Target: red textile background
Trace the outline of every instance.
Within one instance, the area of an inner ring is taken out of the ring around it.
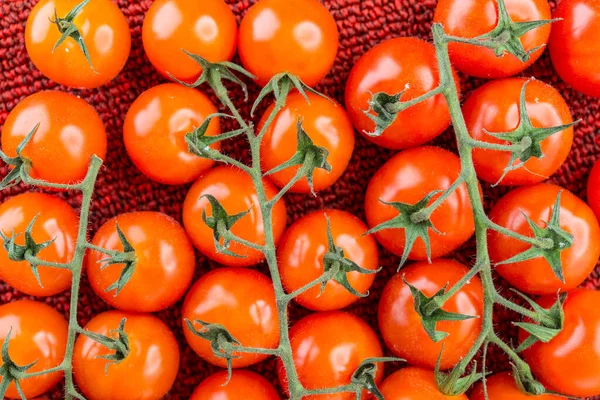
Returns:
[[[133,166],[122,143],[122,124],[130,104],[145,90],[164,81],[155,71],[144,54],[141,37],[141,28],[145,13],[151,4],[152,0],[117,0],[118,4],[129,21],[132,33],[132,51],[125,70],[111,83],[97,90],[70,91],[80,96],[95,107],[105,124],[109,138],[109,153],[99,179],[91,213],[91,235],[106,220],[120,213],[137,210],[154,210],[166,213],[180,220],[182,203],[188,187],[169,187],[150,181]],[[336,20],[340,33],[340,49],[334,68],[318,89],[342,102],[345,82],[352,65],[364,52],[383,40],[400,36],[416,36],[430,41],[430,27],[436,0],[323,0]],[[24,43],[24,33],[27,17],[36,0],[0,0],[0,126],[8,114],[24,97],[41,90],[68,90],[42,76],[29,60]],[[600,127],[600,102],[571,90],[553,72],[549,58],[546,53],[540,61],[524,73],[554,85],[566,98],[576,119],[581,118],[582,122],[577,126],[574,146],[569,159],[552,180],[584,198],[588,172],[600,153],[600,136],[596,133]],[[309,211],[325,207],[343,208],[364,219],[363,200],[365,189],[371,176],[392,154],[359,137],[349,169],[332,189],[320,193],[318,198],[298,195],[288,196],[288,210],[291,222]],[[187,399],[196,385],[214,370],[191,351],[184,340],[180,323],[180,302],[173,307],[158,314],[173,330],[179,340],[182,353],[180,372],[176,383],[166,399]],[[381,263],[385,269],[378,276],[369,298],[360,301],[350,309],[364,318],[377,330],[376,306],[381,289],[389,276],[395,272],[398,258],[382,251]],[[92,292],[84,276],[80,299],[79,320],[83,325],[94,315],[109,308]],[[498,323],[506,339],[514,338],[514,331],[507,322],[516,318],[498,309]],[[43,299],[66,315],[68,311],[68,293]],[[239,20],[255,0],[227,0]],[[0,304],[25,297],[0,282]],[[490,368],[503,371],[509,367],[504,357],[491,349]],[[226,150],[247,160],[247,149],[242,140],[226,146]],[[275,381],[273,372],[274,362],[269,360],[252,368]],[[198,255],[196,278],[215,265]],[[433,143],[452,149],[454,140],[450,130]],[[466,95],[484,81],[464,78],[463,91]],[[472,247],[472,242],[455,254],[457,258],[468,263]],[[487,203],[491,204],[506,189],[486,190]],[[27,189],[20,186],[0,193],[0,201]],[[600,267],[586,284],[591,287],[600,287]],[[62,194],[74,206],[78,205],[78,195]],[[249,114],[241,96],[234,96],[237,104],[242,106],[245,116]],[[57,386],[50,398],[62,398],[61,388]],[[295,306],[293,320],[307,312]],[[251,93],[256,95],[259,88],[252,86]],[[0,172],[3,176],[7,170],[3,166]],[[390,365],[388,371],[398,368]],[[265,266],[258,267],[266,272]]]

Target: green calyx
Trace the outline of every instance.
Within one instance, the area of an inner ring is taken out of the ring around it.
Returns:
[[[104,355],[100,355],[95,358],[101,358],[107,360],[105,367],[105,374],[108,374],[108,369],[110,365],[119,363],[127,357],[130,351],[130,346],[128,336],[125,330],[126,319],[124,317],[120,322],[118,328],[110,330],[109,335],[111,336],[107,336],[84,330],[82,334],[104,346],[115,353]]]
[[[364,360],[358,367],[351,377],[351,384],[356,387],[357,399],[360,400],[362,395],[362,391],[365,390],[372,394],[377,400],[384,400],[384,397],[375,382],[375,378],[377,370],[377,363],[394,362],[405,361],[399,358],[387,357],[382,357],[378,358],[369,358]]]
[[[4,398],[4,395],[10,383],[14,382],[17,391],[22,399],[27,399],[22,389],[20,382],[22,376],[39,361],[37,360],[27,365],[21,366],[17,365],[11,358],[8,351],[12,330],[11,326],[2,346],[1,356],[3,365],[0,368],[0,376],[2,380],[0,384],[0,398]]]
[[[437,386],[442,393],[448,396],[458,396],[463,394],[474,384],[484,377],[483,373],[477,372],[477,362],[474,361],[472,370],[468,375],[462,376],[464,371],[458,365],[449,372],[441,372],[440,367],[443,349],[439,356],[434,370]]]
[[[207,216],[205,208],[202,212],[202,220],[213,232],[214,243],[218,252],[232,257],[243,258],[244,256],[236,254],[229,250],[231,242],[235,240],[236,236],[231,233],[231,229],[235,223],[250,212],[250,209],[246,211],[233,215],[229,215],[219,201],[213,196],[209,194],[205,194],[200,198],[206,198],[210,204],[212,209],[212,216]],[[220,243],[222,239],[223,244]]]
[[[208,116],[201,125],[185,135],[185,139],[188,146],[188,151],[196,156],[209,159],[214,159],[217,151],[209,147],[215,144],[222,141],[236,137],[244,133],[246,129],[239,129],[213,136],[208,136],[207,133],[209,125],[214,118],[235,118],[230,115],[222,113],[215,113]]]
[[[77,16],[89,2],[91,0],[84,0],[77,5],[63,18],[59,17],[55,8],[55,17],[51,22],[56,25],[61,35],[54,47],[52,51],[53,52],[68,38],[74,39],[86,58],[92,70],[96,72],[92,64],[90,57],[89,52],[78,27],[75,25],[74,20]]]
[[[4,152],[0,151],[0,158],[5,163],[13,167],[13,168],[0,183],[0,190],[6,189],[22,182],[22,176],[28,174],[32,166],[31,161],[22,155],[22,152],[27,145],[29,143],[39,127],[41,123],[37,123],[34,128],[30,131],[20,144],[16,147],[16,157],[8,157]]]
[[[105,289],[105,292],[115,291],[114,297],[116,297],[124,287],[128,283],[132,276],[138,263],[138,259],[136,255],[135,250],[117,223],[116,228],[120,241],[123,247],[123,252],[116,252],[110,257],[97,261],[102,264],[101,269],[102,270],[111,265],[118,264],[124,264],[124,266],[117,281],[115,282]]]
[[[295,75],[288,73],[281,73],[274,76],[261,91],[257,97],[251,109],[251,116],[253,116],[257,108],[264,99],[271,93],[272,93],[279,108],[284,106],[287,97],[293,89],[297,90],[305,99],[310,105],[310,102],[306,92],[307,92],[327,98],[325,96],[304,83]]]
[[[544,385],[537,381],[533,376],[529,367],[524,368],[520,368],[515,364],[511,363],[514,378],[518,388],[524,393],[534,396],[542,395],[547,393]]]
[[[513,289],[513,291],[525,299],[532,308],[538,317],[539,323],[514,322],[513,324],[527,332],[530,336],[522,342],[516,351],[521,352],[538,342],[547,343],[556,337],[563,330],[565,316],[563,309],[563,305],[568,293],[559,294],[556,301],[549,309],[545,309],[527,296]]]
[[[367,110],[363,110],[363,113],[371,120],[375,123],[375,128],[373,132],[364,132],[371,137],[379,137],[394,123],[399,113],[404,110],[403,103],[399,101],[407,90],[402,91],[402,92],[392,95],[382,92],[373,94],[371,99],[368,103],[369,106]]]

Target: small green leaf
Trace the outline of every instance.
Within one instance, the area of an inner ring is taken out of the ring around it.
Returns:
[[[400,100],[407,90],[402,91],[402,92],[392,95],[382,92],[373,94],[371,99],[368,103],[370,107],[366,110],[362,110],[364,114],[375,123],[375,130],[372,132],[366,132],[364,133],[371,137],[378,137],[382,135],[386,129],[390,127],[395,121],[399,113],[403,111]]]
[[[129,339],[125,329],[126,318],[122,318],[117,329],[111,329],[108,336],[93,332],[84,330],[82,334],[112,351],[115,353],[104,355],[99,355],[95,357],[107,360],[105,367],[105,373],[107,376],[109,366],[113,364],[117,364],[124,360],[129,355],[130,349]]]
[[[400,362],[404,360],[398,358],[388,357],[382,357],[378,358],[370,358],[366,359],[360,364],[351,377],[351,383],[357,386],[357,389],[361,388],[361,390],[357,390],[357,394],[365,390],[372,394],[377,400],[384,400],[383,395],[377,386],[375,380],[377,369],[377,363],[394,362]]]
[[[556,301],[549,309],[545,309],[524,294],[515,290],[513,291],[526,300],[532,307],[534,311],[540,318],[540,323],[516,322],[512,324],[526,331],[529,335],[520,345],[516,351],[521,352],[538,342],[548,343],[558,335],[563,330],[565,317],[563,309],[563,305],[568,293],[563,293],[558,296]]]
[[[52,52],[54,52],[66,39],[70,38],[74,40],[77,44],[86,58],[92,70],[96,72],[90,58],[89,51],[77,26],[75,25],[74,20],[77,16],[89,2],[91,0],[84,0],[78,4],[63,18],[58,16],[56,9],[54,10],[55,14],[54,20],[50,21],[56,25],[61,35],[59,39],[53,47]]]
[[[4,152],[0,151],[0,158],[5,163],[13,167],[7,175],[0,183],[0,191],[18,184],[22,181],[22,174],[28,174],[32,166],[31,161],[22,155],[22,152],[37,131],[41,123],[37,123],[31,131],[26,136],[16,149],[16,157],[8,157]]]
[[[135,271],[138,261],[135,250],[116,222],[116,229],[123,248],[123,252],[117,252],[110,257],[97,261],[102,264],[101,266],[101,271],[111,265],[120,264],[124,264],[124,266],[117,281],[115,282],[105,289],[105,292],[110,292],[114,290],[115,292],[114,296],[116,297],[129,281]]]
[[[307,103],[311,103],[306,92],[327,98],[327,97],[304,83],[295,75],[288,73],[280,73],[273,76],[266,86],[262,89],[254,103],[251,110],[251,116],[253,116],[257,108],[264,99],[271,93],[273,94],[276,103],[279,107],[283,107],[290,92],[295,89],[304,97]]]
[[[229,215],[219,201],[213,196],[209,194],[205,194],[200,198],[206,198],[211,206],[212,212],[212,216],[207,216],[206,209],[205,207],[202,211],[202,220],[209,228],[213,230],[213,236],[215,247],[219,253],[233,257],[240,258],[244,258],[245,256],[239,255],[229,250],[231,242],[236,240],[236,236],[231,231],[231,229],[235,223],[249,213],[252,209],[233,215]],[[221,240],[223,240],[223,244],[221,244]]]

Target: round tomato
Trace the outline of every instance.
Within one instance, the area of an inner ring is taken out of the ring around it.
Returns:
[[[23,366],[36,362],[27,372],[31,373],[45,370],[56,367],[61,364],[65,355],[68,330],[68,325],[64,317],[55,310],[44,303],[26,300],[4,304],[0,306],[0,345],[3,345],[11,331],[8,352],[13,362],[19,366]],[[20,381],[21,387],[26,397],[31,398],[42,394],[50,389],[62,379],[62,371],[38,376]],[[9,385],[5,394],[7,398],[16,399],[21,398],[13,382]],[[3,363],[0,359],[0,368]]]
[[[440,342],[434,343],[423,328],[420,317],[414,308],[414,301],[409,286],[404,283],[403,279],[424,293],[427,297],[431,297],[446,285],[450,288],[460,280],[469,270],[460,263],[450,260],[439,259],[431,263],[419,262],[406,267],[386,284],[380,300],[378,312],[379,324],[383,339],[392,352],[411,364],[430,368],[434,368],[441,351],[442,355],[440,366],[442,370],[450,368],[466,355],[476,340],[481,330],[481,318],[475,318],[459,321],[441,321],[437,323],[436,330],[449,333],[447,337]],[[442,309],[449,312],[481,317],[483,310],[483,288],[480,279],[475,277],[444,304]]]
[[[107,147],[107,140],[105,128],[97,112],[83,100],[71,94],[55,91],[43,91],[29,96],[20,102],[9,114],[3,127],[1,141],[3,151],[10,157],[15,157],[17,148],[38,123],[39,126],[23,151],[21,155],[31,161],[32,166],[29,172],[32,177],[55,183],[66,184],[81,181],[85,177],[92,155],[105,158]]]
[[[204,195],[212,195],[218,200],[229,215],[233,215],[251,210],[250,212],[237,221],[231,229],[232,234],[254,243],[265,244],[263,219],[254,185],[249,175],[237,168],[226,166],[221,166],[208,171],[196,181],[187,194],[183,207],[183,222],[186,230],[195,246],[206,256],[222,264],[230,266],[251,266],[261,261],[264,257],[263,253],[236,242],[231,243],[229,250],[243,258],[231,256],[217,252],[214,242],[212,230],[204,222],[202,218],[203,210],[210,217],[211,207],[208,200]],[[282,199],[272,209],[272,223],[273,233],[276,243],[284,232],[287,216],[285,203]],[[263,180],[268,199],[274,197],[277,191],[269,181]]]
[[[25,245],[24,233],[31,221],[38,216],[30,233],[37,244],[53,240],[52,244],[39,252],[36,257],[45,261],[59,263],[69,263],[73,259],[78,232],[79,218],[75,211],[64,201],[56,197],[40,193],[23,193],[8,200],[0,205],[0,230],[6,236],[18,235],[16,241],[16,245]],[[43,286],[40,285],[27,261],[13,261],[8,258],[8,253],[4,246],[0,246],[0,279],[21,292],[34,296],[50,296],[62,292],[71,286],[72,275],[69,270],[42,266],[38,267],[39,276]]]
[[[490,214],[490,219],[500,225],[523,235],[533,237],[533,232],[523,213],[541,228],[550,220],[557,196],[561,193],[560,214],[560,227],[574,237],[573,245],[561,252],[562,269],[564,273],[565,283],[560,281],[545,258],[541,257],[526,261],[496,266],[497,272],[513,286],[524,292],[535,294],[553,294],[560,290],[565,291],[571,290],[583,282],[594,269],[600,255],[600,227],[596,218],[589,206],[570,192],[557,186],[548,184],[539,184],[514,190],[506,195],[495,205]],[[531,245],[490,230],[488,242],[490,258],[496,263],[506,260],[530,248]]]
[[[142,38],[145,51],[150,61],[160,73],[166,76],[170,75],[182,81],[193,83],[203,71],[200,65],[187,55],[183,50],[196,54],[212,62],[228,61],[232,58],[235,52],[237,40],[237,24],[234,14],[223,0],[204,0],[200,3],[194,0],[157,0],[150,7],[144,19],[142,30]]]
[[[335,20],[324,5],[317,0],[258,0],[248,11],[241,23],[239,35],[239,52],[243,66],[256,77],[259,84],[263,87],[276,74],[287,72],[297,75],[306,85],[314,86],[329,73],[337,54],[338,44],[338,32]]]
[[[472,93],[463,106],[463,113],[469,132],[474,139],[482,142],[502,144],[511,144],[507,141],[494,138],[488,133],[498,133],[511,132],[518,128],[520,121],[520,93],[527,79],[514,78],[492,81],[482,86]],[[538,183],[546,179],[557,171],[567,158],[573,141],[573,128],[569,128],[552,135],[541,142],[543,158],[531,157],[521,168],[509,172],[499,183],[505,185],[520,185]],[[573,122],[569,107],[556,89],[540,81],[534,80],[528,83],[526,89],[526,107],[532,125],[537,128],[552,127],[569,124]],[[505,168],[510,164],[511,152],[491,150],[473,149],[473,158],[478,177],[492,184],[497,183],[503,175]]]
[[[204,122],[209,115],[217,112],[216,108],[204,94],[197,90],[176,84],[164,84],[153,87],[138,97],[129,110],[124,123],[123,138],[128,153],[133,162],[146,176],[161,183],[178,185],[190,182],[196,179],[213,165],[213,161],[190,153],[185,138],[186,134],[192,132]],[[210,122],[206,134],[211,137],[220,134],[220,121],[216,118]],[[219,151],[219,142],[210,147]]]
[[[97,251],[91,251],[87,259],[87,272],[90,283],[95,292],[106,302],[112,306],[126,311],[145,312],[155,312],[169,307],[181,297],[189,286],[193,277],[195,266],[195,256],[193,247],[181,225],[166,215],[156,212],[134,212],[121,215],[106,222],[96,233],[92,243],[97,246],[110,250],[123,251],[123,247],[116,229],[117,224],[135,250],[137,262],[132,276],[119,293],[107,289],[118,281],[125,264],[104,265],[102,261],[110,257]]]
[[[600,97],[600,72],[597,67],[600,56],[600,44],[595,38],[595,34],[600,23],[600,3],[596,0],[561,0],[554,11],[553,17],[560,20],[553,24],[549,45],[549,49],[554,68],[562,80],[577,90],[587,95]]]
[[[283,284],[288,292],[293,292],[320,277],[324,271],[324,256],[330,251],[328,243],[327,226],[327,217],[330,221],[332,237],[336,247],[342,248],[345,257],[365,269],[375,271],[378,267],[378,251],[376,241],[370,236],[364,236],[368,229],[364,223],[356,217],[344,211],[329,209],[314,212],[296,221],[285,233],[278,247],[279,270]],[[312,310],[325,311],[339,309],[347,306],[360,299],[334,280],[329,280],[322,292],[319,284],[295,298],[298,303]],[[365,274],[358,272],[348,272],[346,277],[351,286],[359,293],[367,293],[375,278],[375,274]]]
[[[542,395],[533,397],[530,395],[523,393],[518,387],[512,374],[508,372],[502,372],[486,378],[486,383],[488,398],[488,400],[530,400],[533,398],[539,400],[560,400],[565,398],[553,395]],[[483,386],[480,382],[475,388],[470,397],[470,400],[485,400]]]
[[[318,191],[328,188],[336,182],[344,172],[351,158],[355,140],[353,127],[344,109],[332,100],[312,93],[308,93],[309,103],[300,93],[296,92],[287,97],[285,107],[279,112],[267,130],[261,145],[261,154],[262,168],[266,172],[288,161],[297,152],[297,123],[301,119],[303,128],[315,145],[326,149],[329,153],[326,160],[332,167],[331,172],[318,168],[314,170],[313,181],[314,190]],[[296,174],[300,166],[293,166],[269,176],[277,186],[282,187],[291,181]],[[307,180],[304,178],[290,188],[292,192],[303,193],[311,193]],[[261,130],[275,107],[274,103],[264,114],[257,129]]]
[[[416,204],[432,191],[448,189],[459,176],[461,169],[459,157],[446,150],[435,147],[418,147],[398,153],[379,169],[372,178],[367,189],[365,201],[366,218],[371,228],[398,216],[399,212],[394,208],[381,202],[400,202],[410,204]],[[431,253],[432,258],[438,258],[454,250],[467,241],[474,232],[474,221],[466,185],[464,183],[433,212],[430,219],[434,226],[441,234],[436,233],[430,229]],[[375,237],[387,250],[397,255],[403,255],[405,243],[405,233],[403,229],[389,229],[376,232]],[[427,259],[426,247],[422,239],[417,239],[409,255],[409,259],[418,260]],[[435,201],[435,196],[431,201]]]
[[[225,385],[228,379],[228,375],[226,371],[219,372],[212,375],[199,384],[190,398],[190,400],[281,400],[273,386],[263,377],[251,371],[240,370],[236,370],[232,373],[230,381]]]
[[[600,301],[600,292],[591,290],[578,289],[568,293],[563,307],[565,316],[564,329],[553,339],[547,343],[538,342],[524,352],[525,359],[531,367],[534,374],[547,389],[561,393],[568,396],[579,397],[592,397],[600,394],[600,338],[600,310],[597,306]],[[555,296],[546,296],[537,301],[542,307],[549,308],[556,302]],[[519,338],[522,342],[527,336],[524,331],[520,331]]]
[[[587,194],[588,203],[593,210],[599,220],[600,218],[600,161],[597,161],[592,170],[588,179]]]
[[[440,94],[411,107],[397,115],[395,121],[378,138],[365,135],[375,131],[375,123],[365,114],[374,93],[383,92],[391,95],[406,91],[400,101],[408,101],[435,89],[439,84],[439,75],[437,69],[437,61],[434,46],[428,42],[415,38],[396,38],[381,43],[363,55],[356,63],[350,73],[347,83],[345,95],[346,106],[354,127],[372,142],[390,149],[402,149],[424,144],[441,134],[450,125],[451,119],[445,98]],[[459,81],[455,73],[455,82]]]
[[[294,362],[302,385],[307,389],[332,388],[350,383],[352,375],[363,361],[369,358],[381,357],[383,352],[376,334],[370,326],[357,316],[344,312],[336,311],[310,314],[294,324],[289,332]],[[356,398],[355,393],[337,393],[339,394],[305,396],[304,400],[350,400]],[[283,365],[279,363],[278,374],[281,383],[287,391],[287,378]],[[380,382],[384,374],[384,364],[377,364],[376,382]]]
[[[528,32],[522,36],[520,40],[526,52],[539,48],[531,54],[529,60],[523,63],[516,57],[511,54],[506,53],[501,57],[497,57],[493,50],[478,46],[458,43],[449,43],[449,49],[450,57],[453,65],[460,71],[469,75],[485,78],[500,78],[512,76],[524,70],[534,63],[542,54],[549,39],[551,28],[549,23]],[[490,32],[497,26],[498,20],[497,0],[477,0],[466,2],[459,0],[439,0],[435,12],[434,21],[442,24],[449,35],[465,38],[474,38]],[[548,0],[505,0],[506,9],[512,21],[517,22],[524,22],[551,19],[551,11]]]
[[[128,21],[115,3],[110,0],[92,0],[78,13],[73,22],[81,36],[89,54],[91,65],[76,41],[71,36],[55,48],[62,34],[53,22],[56,17],[65,18],[69,12],[81,2],[80,0],[42,0],[33,7],[27,21],[25,35],[25,42],[28,54],[34,64],[44,75],[60,84],[77,88],[96,88],[109,82],[119,74],[128,59],[131,45],[131,37]],[[82,115],[81,120],[86,120]]]
[[[279,344],[280,333],[275,294],[272,282],[264,275],[254,270],[243,268],[218,268],[203,275],[192,287],[186,297],[182,311],[184,333],[188,343],[197,354],[205,360],[217,366],[226,367],[226,359],[214,356],[210,342],[197,336],[187,328],[186,319],[192,322],[199,320],[207,323],[223,325],[230,334],[240,342],[242,346],[264,348],[276,348]],[[258,354],[236,354],[237,358],[233,358],[232,363],[234,368],[246,367],[266,359],[268,355]],[[200,330],[201,326],[196,324],[196,329]]]
[[[148,314],[139,314],[110,311],[95,315],[84,328],[88,331],[111,337],[111,330],[117,329],[122,319],[126,319],[124,330],[128,337],[130,352],[119,364],[111,364],[105,373],[106,359],[100,357],[115,353],[103,345],[81,334],[76,340],[73,356],[73,371],[76,383],[89,400],[122,400],[135,399],[146,400],[161,399],[168,392],[175,380],[179,366],[180,353],[176,339],[166,324],[156,317]]]
[[[447,396],[440,392],[437,386],[433,371],[414,367],[406,367],[389,376],[380,386],[381,392],[386,400],[468,400],[466,395],[451,396]]]

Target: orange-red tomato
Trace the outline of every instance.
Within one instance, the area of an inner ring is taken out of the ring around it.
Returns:
[[[45,370],[56,367],[62,362],[66,349],[68,325],[64,317],[55,310],[44,303],[26,300],[4,304],[0,306],[0,346],[4,344],[11,330],[8,352],[13,362],[20,366],[24,366],[36,362],[27,372],[31,373]],[[62,379],[62,372],[55,372],[19,381],[26,398],[31,398],[42,394],[50,389]],[[14,399],[21,398],[13,382],[9,385],[5,394],[7,398]],[[0,359],[0,368],[3,363]]]
[[[518,387],[512,374],[508,372],[502,372],[486,378],[486,383],[488,398],[488,400],[530,400],[534,398],[538,400],[559,400],[564,399],[563,397],[547,394],[533,397],[530,395],[523,393]],[[475,388],[469,398],[471,400],[485,400],[483,386],[480,382]]]
[[[25,245],[24,233],[31,222],[37,215],[36,221],[31,232],[33,238],[37,244],[55,239],[52,244],[39,252],[36,257],[45,261],[57,263],[67,263],[73,260],[78,229],[79,218],[75,211],[64,201],[56,197],[40,193],[23,193],[8,200],[0,205],[0,229],[5,236],[17,235],[16,244]],[[50,296],[62,292],[71,286],[72,273],[68,270],[42,266],[38,267],[38,271],[43,287],[41,287],[27,261],[13,261],[8,258],[8,253],[4,246],[0,246],[0,278],[14,288],[29,295],[36,296]]]
[[[384,204],[380,201],[416,204],[428,194],[436,190],[447,190],[459,176],[461,170],[459,157],[446,150],[435,147],[419,147],[401,152],[392,158],[377,171],[371,180],[367,189],[365,201],[366,218],[371,228],[398,216],[398,211],[391,206]],[[438,258],[454,250],[464,243],[474,232],[474,221],[466,185],[463,184],[433,212],[430,219],[436,229],[442,233],[441,235],[429,230],[432,258]],[[375,237],[387,250],[401,256],[405,245],[405,234],[403,229],[387,229],[376,233]],[[409,255],[409,259],[422,260],[427,258],[425,245],[421,239],[417,239]],[[435,196],[431,202],[435,201]]]
[[[250,8],[241,23],[239,35],[239,53],[244,67],[256,77],[259,84],[263,87],[275,74],[287,72],[297,75],[307,85],[314,86],[327,75],[333,65],[338,49],[338,32],[335,20],[324,5],[317,0],[260,0]]]
[[[332,237],[336,247],[342,248],[344,257],[354,262],[364,269],[373,270],[378,269],[378,249],[375,241],[371,236],[364,236],[368,229],[360,219],[344,211],[329,209],[317,211],[305,216],[294,223],[285,233],[278,247],[279,268],[282,281],[287,291],[291,293],[320,277],[324,271],[324,255],[330,251],[328,243],[327,228],[327,216],[330,220]],[[312,310],[325,311],[338,309],[348,306],[359,299],[338,283],[330,279],[322,292],[319,284],[295,298],[298,303]],[[347,280],[354,289],[360,293],[367,293],[375,278],[375,274],[364,274],[357,272],[346,273]]]
[[[30,173],[32,177],[55,183],[74,183],[82,180],[86,175],[91,157],[95,155],[101,158],[105,158],[107,146],[106,132],[101,119],[95,110],[83,100],[71,94],[55,91],[43,91],[29,96],[20,102],[9,114],[2,129],[2,150],[10,157],[15,157],[17,148],[38,123],[39,127],[21,154],[32,162]]]
[[[177,342],[173,334],[166,324],[153,315],[128,313],[117,311],[108,311],[95,316],[83,329],[110,337],[110,331],[118,328],[120,321],[126,317],[125,331],[128,336],[130,352],[120,363],[109,365],[107,374],[105,371],[106,360],[101,357],[115,352],[81,334],[76,341],[73,356],[73,372],[77,385],[89,400],[128,400],[133,398],[143,400],[159,400],[168,392],[175,380],[178,371],[180,355]]]
[[[382,357],[383,352],[376,334],[370,326],[357,316],[345,312],[335,311],[310,314],[295,323],[290,330],[290,338],[294,362],[300,381],[305,388],[309,389],[332,388],[350,383],[351,377],[361,363],[368,358]],[[351,400],[357,396],[353,393],[336,393],[338,394],[305,396],[304,400]],[[278,373],[281,384],[287,389],[287,378],[283,365],[279,363]],[[384,373],[384,364],[377,364],[376,382],[380,382]]]
[[[521,43],[527,52],[539,47],[530,57],[528,61],[524,63],[511,54],[505,53],[503,57],[496,57],[493,50],[478,46],[456,43],[449,43],[450,57],[453,65],[460,71],[470,75],[485,78],[501,78],[514,75],[524,70],[535,62],[542,54],[550,36],[551,27],[549,23],[526,33],[521,38]],[[459,0],[440,0],[437,5],[434,17],[434,21],[442,24],[449,35],[466,38],[473,38],[487,33],[493,30],[498,22],[497,0],[476,0],[467,2]],[[548,0],[505,0],[506,8],[511,19],[515,22],[522,22],[551,19],[551,11]]]
[[[513,132],[519,125],[520,114],[519,110],[521,89],[528,80],[519,78],[508,79],[492,81],[480,87],[469,96],[463,107],[463,114],[471,136],[476,140],[489,143],[510,144],[506,141],[493,138],[489,133]],[[570,151],[573,139],[573,128],[569,128],[552,135],[544,140],[541,145],[544,154],[543,158],[531,157],[520,169],[509,172],[499,183],[505,185],[521,185],[541,182],[556,172],[566,159]],[[534,127],[539,128],[565,125],[573,122],[569,107],[556,89],[540,81],[534,80],[527,84],[526,91],[527,112]],[[478,177],[493,184],[499,181],[509,163],[511,156],[510,152],[505,152],[492,150],[474,149],[473,154],[474,162]]]
[[[131,45],[131,36],[128,22],[116,3],[110,0],[91,0],[78,14],[73,21],[80,33],[87,48],[92,65],[90,65],[82,50],[73,38],[67,38],[61,45],[54,49],[61,35],[57,26],[52,23],[56,15],[63,19],[81,0],[42,0],[33,7],[28,18],[25,33],[25,42],[28,54],[34,64],[44,75],[60,84],[77,88],[96,88],[109,82],[119,74],[128,59]]]
[[[188,145],[185,140],[185,136],[203,123],[209,115],[217,112],[216,108],[204,94],[197,90],[176,84],[164,84],[153,87],[138,97],[129,110],[124,123],[123,138],[128,153],[135,165],[149,178],[165,184],[184,184],[196,179],[213,165],[213,161],[191,154],[188,150]],[[220,121],[216,118],[209,124],[206,134],[211,137],[220,134]],[[217,143],[210,147],[218,151],[221,146]]]
[[[560,215],[560,227],[574,236],[573,245],[561,252],[562,267],[566,283],[561,282],[543,257],[521,262],[496,266],[496,271],[522,292],[537,294],[554,294],[559,290],[564,291],[571,290],[583,282],[593,270],[600,256],[600,227],[596,218],[589,206],[570,192],[557,186],[548,184],[539,184],[513,190],[501,199],[491,211],[490,217],[495,223],[526,236],[533,236],[532,230],[523,214],[528,215],[539,227],[544,227],[545,222],[549,221],[557,196],[561,192]],[[502,262],[530,248],[531,245],[490,230],[488,243],[490,256],[493,262]]]
[[[219,201],[229,215],[233,215],[250,210],[250,212],[236,222],[231,229],[232,233],[241,238],[257,244],[264,244],[264,225],[256,191],[252,180],[248,174],[234,167],[222,166],[208,171],[195,182],[188,193],[183,206],[183,221],[185,228],[195,247],[208,257],[222,264],[230,266],[249,266],[260,262],[264,257],[263,253],[236,242],[231,243],[229,250],[236,254],[243,256],[243,258],[235,257],[217,252],[213,238],[213,231],[203,222],[202,213],[205,209],[207,216],[211,216],[211,207],[205,195],[212,195]],[[272,209],[272,223],[274,239],[278,241],[284,231],[287,217],[285,203],[282,199]],[[268,181],[264,180],[266,194],[269,199],[275,196],[277,192],[273,185]]]
[[[597,161],[593,168],[591,172],[588,180],[587,193],[587,197],[588,203],[593,210],[599,220],[600,218],[600,161]]]
[[[117,224],[135,250],[137,261],[133,274],[122,290],[116,295],[114,290],[106,291],[113,283],[117,282],[125,264],[104,265],[100,262],[110,257],[97,251],[91,251],[87,259],[87,272],[90,283],[95,292],[106,302],[112,306],[126,311],[153,312],[167,308],[176,302],[184,293],[191,283],[195,267],[195,256],[193,247],[181,225],[167,215],[156,212],[135,212],[120,215],[106,222],[96,233],[92,244],[109,250],[124,251],[116,229]]]
[[[414,308],[414,301],[409,287],[403,282],[403,278],[424,293],[427,297],[431,297],[446,285],[453,286],[468,272],[468,268],[456,261],[440,259],[431,263],[419,262],[406,267],[389,281],[383,291],[379,305],[378,315],[381,332],[386,345],[399,357],[405,359],[411,364],[430,368],[434,368],[441,351],[442,353],[440,368],[445,369],[450,368],[466,355],[479,335],[481,328],[481,318],[476,318],[459,321],[441,321],[437,323],[436,329],[450,334],[440,342],[434,343],[423,328],[420,317]],[[442,309],[449,312],[480,317],[483,312],[483,288],[480,279],[474,276],[471,281],[445,303]]]
[[[415,38],[396,38],[381,43],[366,53],[356,62],[348,78],[345,95],[346,108],[356,129],[371,141],[381,146],[397,150],[424,144],[441,134],[450,124],[451,120],[447,104],[443,96],[437,95],[398,114],[392,125],[379,137],[371,137],[364,134],[375,132],[375,123],[363,113],[369,108],[369,103],[374,93],[383,92],[392,95],[405,91],[401,101],[408,101],[435,89],[439,84],[439,75],[437,69],[437,61],[434,46],[428,42]],[[455,74],[456,83],[459,80]]]
[[[190,400],[281,400],[273,386],[263,377],[253,372],[244,370],[235,370],[232,374],[231,378],[225,386],[228,378],[226,371],[219,372],[210,376],[199,384],[190,398]]]
[[[448,396],[440,392],[437,386],[433,371],[414,367],[406,367],[389,376],[380,386],[381,392],[386,400],[468,400],[466,395]]]
[[[344,109],[333,100],[309,93],[310,104],[300,93],[296,92],[287,97],[285,107],[279,112],[268,129],[261,144],[262,169],[266,172],[286,162],[297,152],[297,122],[301,119],[303,128],[315,145],[327,149],[329,153],[326,160],[332,167],[331,173],[319,168],[314,170],[313,181],[314,190],[319,191],[327,188],[334,184],[344,172],[351,158],[355,141],[353,127]],[[277,186],[282,187],[292,180],[300,166],[293,166],[269,176]],[[290,188],[292,192],[303,193],[310,193],[308,181],[304,178]],[[275,107],[274,103],[264,114],[258,126],[259,130],[263,127]]]
[[[195,0],[157,0],[150,7],[145,17],[142,29],[142,38],[145,51],[150,61],[160,73],[166,76],[170,74],[181,81],[192,82],[196,80],[202,72],[201,66],[183,52],[183,49],[206,59],[211,62],[229,61],[235,53],[237,40],[237,24],[234,14],[223,0],[203,0],[199,2]]]

